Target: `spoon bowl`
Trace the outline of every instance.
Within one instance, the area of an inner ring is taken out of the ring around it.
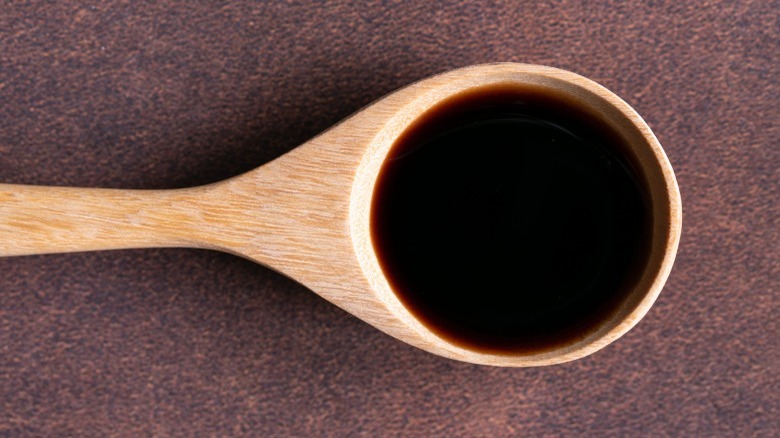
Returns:
[[[391,336],[434,354],[467,362],[500,366],[534,366],[561,363],[594,353],[624,334],[643,317],[657,297],[671,269],[680,236],[681,208],[679,191],[668,159],[647,125],[628,104],[598,84],[576,74],[554,68],[512,63],[470,66],[419,81],[382,98],[290,152],[254,170],[214,184],[176,190],[131,190],[0,185],[0,256],[132,248],[169,247],[194,247],[218,250],[245,257],[294,279],[329,301]],[[396,296],[381,269],[370,236],[370,216],[373,191],[381,167],[396,139],[415,121],[437,105],[468,90],[497,85],[532,87],[586,103],[595,115],[619,133],[635,157],[648,184],[652,219],[652,242],[642,276],[616,312],[595,331],[567,346],[528,354],[482,352],[456,345],[428,329]]]

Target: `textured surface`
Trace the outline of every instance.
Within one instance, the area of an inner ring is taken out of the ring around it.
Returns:
[[[778,339],[780,216],[780,129],[778,125],[780,38],[777,1],[675,2],[473,2],[457,6],[394,2],[322,5],[274,2],[104,2],[93,5],[42,2],[8,3],[0,10],[0,182],[134,188],[171,188],[215,181],[249,170],[285,152],[386,92],[427,75],[467,64],[501,60],[541,63],[569,69],[599,81],[632,104],[654,128],[676,171],[684,202],[683,235],[675,268],[657,304],[639,326],[615,344],[587,359],[545,369],[498,369],[452,362],[417,350],[383,335],[278,274],[231,255],[195,250],[143,250],[0,259],[0,434],[21,435],[356,435],[457,436],[526,434],[615,435],[777,436],[780,431],[780,347]]]

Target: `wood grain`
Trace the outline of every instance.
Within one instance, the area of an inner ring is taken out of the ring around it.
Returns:
[[[673,171],[662,148],[648,126],[628,104],[598,84],[576,74],[549,67],[501,62],[468,67],[425,79],[386,96],[317,137],[268,164],[240,176],[203,187],[163,191],[137,191],[0,186],[0,255],[20,255],[70,251],[159,247],[194,247],[220,250],[244,256],[295,279],[334,304],[392,336],[430,352],[458,360],[497,366],[534,366],[561,363],[592,354],[623,335],[645,315],[663,287],[676,254],[681,228],[681,200]],[[379,266],[370,237],[370,207],[374,184],[381,166],[392,145],[408,126],[434,107],[463,92],[494,85],[528,86],[574,99],[622,136],[649,187],[652,207],[653,239],[645,270],[616,313],[597,330],[570,345],[531,354],[489,353],[467,349],[437,336],[403,306],[394,293]]]

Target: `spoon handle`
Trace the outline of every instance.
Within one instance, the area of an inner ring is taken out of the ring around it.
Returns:
[[[169,247],[207,247],[199,237],[199,229],[195,225],[199,220],[200,213],[196,200],[199,188],[168,190],[132,190],[52,187],[0,184],[0,256],[8,256],[130,248]]]

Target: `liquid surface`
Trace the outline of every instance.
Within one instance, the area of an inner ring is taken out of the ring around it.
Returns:
[[[396,141],[380,172],[372,201],[371,222],[372,240],[385,276],[403,304],[431,330],[455,343],[471,349],[498,352],[539,351],[569,343],[589,333],[614,310],[641,272],[648,227],[643,192],[615,134],[599,125],[573,104],[529,90],[496,87],[453,98],[433,109]]]

